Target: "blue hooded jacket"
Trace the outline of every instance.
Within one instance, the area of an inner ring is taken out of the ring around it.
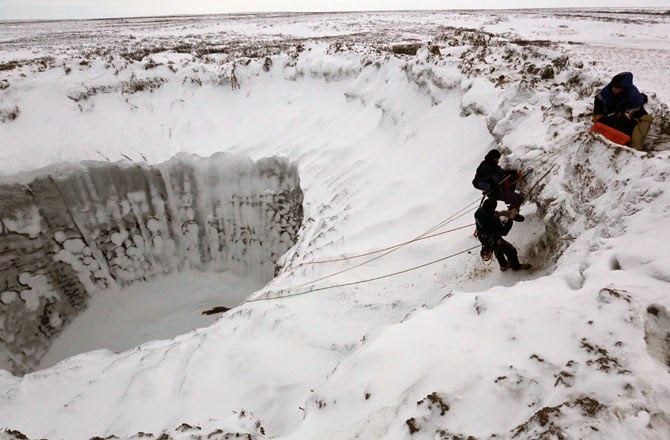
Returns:
[[[630,72],[623,72],[616,75],[597,95],[594,102],[594,114],[603,114],[635,112],[641,109],[645,102],[644,97],[633,83],[633,74]],[[625,89],[624,93],[616,97],[612,90],[612,86],[618,86]]]

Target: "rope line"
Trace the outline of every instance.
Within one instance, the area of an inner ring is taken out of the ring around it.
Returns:
[[[341,287],[346,287],[354,285],[366,283],[403,274],[411,271],[420,269],[446,260],[473,250],[480,247],[480,245],[475,246],[433,261],[416,266],[396,272],[372,278],[346,283],[318,288],[296,293],[278,296],[268,296],[261,298],[252,299],[244,301],[241,305],[246,303],[271,300],[288,298],[289,297],[299,296],[320,291]],[[292,289],[288,288],[273,292],[276,293],[280,293]]]
[[[441,222],[431,228],[416,238],[421,238],[445,226],[449,223],[461,217],[471,211],[477,208],[472,206],[479,203],[479,197],[473,201],[460,210],[451,215]]]
[[[647,134],[646,137],[649,138],[659,139],[670,140],[670,135],[662,134]]]
[[[394,247],[377,256],[350,267],[323,276],[313,280],[287,288],[286,290],[296,289],[313,285],[319,282],[352,270],[382,258],[392,253],[410,243],[420,240],[460,217],[477,208],[472,206],[481,202],[479,197],[460,210],[449,216],[444,220],[413,239],[400,246]],[[532,164],[537,162],[541,159],[550,157],[559,153],[571,145],[572,141],[558,149],[540,156],[530,163]],[[525,175],[518,178],[519,179],[525,177]],[[508,178],[508,175],[503,181]]]
[[[285,288],[275,292],[282,293],[303,287],[310,286],[324,280],[360,267],[364,265],[382,258],[411,243],[424,239],[430,238],[450,232],[472,226],[472,224],[435,234],[432,233],[473,210],[477,208],[472,206],[481,202],[479,197],[467,205],[463,208],[449,216],[444,220],[413,239],[387,248],[364,254],[338,259],[304,263],[294,267],[296,268],[304,265],[340,261],[372,255],[377,253],[384,252],[380,255],[362,262],[353,266],[330,274],[305,283]],[[244,301],[243,303],[284,298],[293,296],[297,296],[338,287],[344,287],[373,281],[397,275],[428,266],[470,251],[480,247],[479,245],[470,248],[425,264],[397,272],[369,279],[312,289],[306,291],[288,295],[273,297],[269,296],[262,298]],[[531,165],[540,161],[545,161],[549,158],[559,154],[570,146],[584,134],[580,132],[576,138],[555,150],[544,154],[529,163]],[[513,184],[529,175],[532,169],[522,175],[517,177]],[[553,165],[540,179],[544,178],[553,168]],[[506,176],[501,183],[510,177]],[[489,193],[483,193],[485,197]]]
[[[350,256],[334,259],[313,261],[301,263],[295,266],[290,267],[290,269],[298,268],[302,266],[308,265],[328,263],[343,261],[346,261],[374,254],[410,244],[419,241],[432,238],[469,227],[476,225],[473,223],[470,224],[466,225],[441,232],[418,238],[394,245],[381,249],[361,254]]]
[[[324,276],[302,284],[296,285],[286,289],[286,290],[299,288],[313,285],[324,280],[341,274],[357,268],[382,258],[405,246],[405,243],[404,245],[392,248],[377,256],[364,261],[358,264]],[[465,211],[457,216],[453,215],[451,217],[448,221],[444,221],[436,227],[434,227],[415,238],[409,241],[410,242],[425,238],[430,233],[461,216],[465,215],[469,211]],[[476,208],[471,208],[468,210],[472,210]]]
[[[579,133],[575,139],[565,143],[564,145],[550,152],[541,155],[535,159],[528,163],[528,166],[532,165],[538,162],[546,162],[550,158],[557,155],[562,152],[569,147],[578,139],[583,136],[583,133]]]
[[[534,184],[533,184],[527,192],[527,196],[530,196],[533,192],[533,191],[544,178],[555,168],[556,164],[554,164],[538,179],[537,178]]]

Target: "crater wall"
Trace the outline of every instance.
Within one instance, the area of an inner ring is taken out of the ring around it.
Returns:
[[[302,221],[302,193],[296,166],[276,157],[252,162],[249,158],[219,153],[207,159],[191,156],[181,156],[156,166],[101,162],[91,162],[39,173],[27,183],[5,183],[0,185],[0,367],[21,375],[34,370],[55,336],[78,314],[86,308],[89,298],[100,290],[125,286],[164,274],[184,270],[229,271],[265,282],[273,278],[276,260],[294,244]]]

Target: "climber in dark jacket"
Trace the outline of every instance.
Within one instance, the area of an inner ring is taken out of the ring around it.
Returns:
[[[486,154],[485,158],[478,167],[474,178],[472,182],[474,187],[483,191],[487,197],[503,201],[508,204],[509,208],[516,211],[512,217],[515,221],[523,221],[524,217],[517,213],[525,198],[522,194],[515,191],[519,173],[515,170],[509,170],[501,168],[498,164],[501,154],[499,150],[493,149]]]
[[[644,105],[647,101],[647,96],[639,92],[638,88],[633,83],[633,74],[629,72],[622,72],[613,77],[611,81],[597,94],[594,100],[594,107],[592,120],[613,128],[631,137],[630,147],[640,150],[653,119],[644,109]]]
[[[486,199],[480,208],[475,212],[475,216],[477,235],[485,250],[493,252],[500,266],[500,270],[504,271],[510,267],[514,270],[529,269],[531,265],[519,263],[517,251],[513,245],[502,238],[508,234],[513,224],[512,220],[508,219],[503,223],[495,210],[497,206],[497,201],[493,199]]]

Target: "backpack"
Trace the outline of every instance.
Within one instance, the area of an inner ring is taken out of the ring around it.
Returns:
[[[479,179],[478,181],[477,176],[475,176],[472,181],[472,185],[473,185],[475,189],[481,190],[478,185],[479,183]]]

